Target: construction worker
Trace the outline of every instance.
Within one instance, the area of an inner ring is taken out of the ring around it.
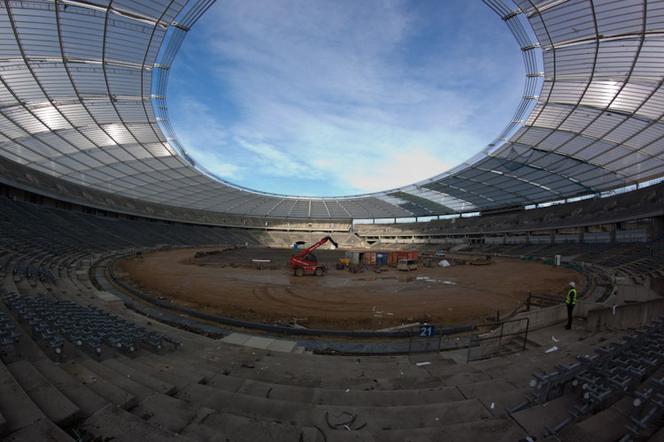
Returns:
[[[565,303],[567,307],[568,322],[565,328],[567,330],[571,329],[572,322],[573,316],[573,311],[576,304],[577,298],[577,293],[575,285],[575,282],[571,281],[573,282],[569,282],[569,288],[565,299]]]

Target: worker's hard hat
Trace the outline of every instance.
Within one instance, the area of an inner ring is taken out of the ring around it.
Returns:
[[[571,281],[573,282],[569,282],[569,286],[573,288],[575,288],[575,282]]]

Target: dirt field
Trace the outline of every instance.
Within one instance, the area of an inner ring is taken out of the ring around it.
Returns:
[[[498,258],[489,266],[460,265],[444,268],[421,268],[417,271],[399,272],[395,269],[377,273],[370,271],[356,274],[334,269],[334,263],[344,252],[324,250],[315,252],[319,260],[327,264],[330,271],[323,277],[308,276],[295,278],[285,264],[293,251],[261,248],[238,249],[195,259],[195,253],[203,248],[163,251],[146,254],[143,258],[131,258],[117,264],[116,275],[127,278],[147,293],[168,298],[176,303],[201,310],[253,321],[284,324],[295,323],[312,328],[343,329],[379,329],[419,321],[445,325],[462,323],[483,322],[496,315],[497,310],[504,316],[515,309],[530,293],[560,294],[561,301],[568,282],[574,280],[579,288],[583,280],[581,275],[573,271],[537,263]],[[271,260],[266,269],[258,270],[251,263],[251,258]]]

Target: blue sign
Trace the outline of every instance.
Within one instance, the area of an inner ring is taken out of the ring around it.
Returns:
[[[428,337],[435,336],[435,326],[431,325],[421,325],[419,331],[419,336],[422,337]]]

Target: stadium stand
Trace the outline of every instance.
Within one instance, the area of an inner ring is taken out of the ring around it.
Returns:
[[[599,244],[587,245],[581,244],[571,245],[567,244],[563,245],[476,245],[467,247],[466,250],[484,254],[489,253],[495,253],[508,256],[526,256],[546,258],[550,258],[556,255],[560,255],[577,262],[589,263],[609,269],[615,275],[635,278],[652,277],[664,277],[664,240],[658,240],[653,242],[643,243]]]
[[[1,198],[2,288],[5,292],[0,303],[2,334],[5,338],[0,369],[0,432],[9,440],[134,440],[138,437],[148,440],[297,440],[310,441],[493,440],[512,441],[531,436],[580,440],[592,433],[595,440],[639,440],[651,436],[661,423],[659,391],[662,373],[661,320],[624,337],[608,330],[579,330],[558,339],[565,352],[546,352],[552,332],[549,327],[531,332],[527,351],[497,358],[457,364],[453,353],[432,359],[433,369],[420,368],[406,356],[349,357],[283,353],[221,343],[146,319],[105,298],[93,286],[87,272],[93,258],[121,250],[139,250],[166,245],[236,244],[289,246],[294,237],[288,231],[236,229],[104,216]],[[633,243],[628,247],[608,244],[512,245],[471,244],[467,247],[490,247],[501,253],[548,254],[555,250],[616,269],[629,256],[636,261],[659,246]],[[553,380],[551,372],[540,374],[541,367],[575,367],[576,355],[602,355],[611,348],[612,361],[626,360],[607,381],[592,376],[600,370],[586,364],[572,376],[559,374],[543,409],[541,399],[532,399],[530,378]],[[358,238],[352,231],[345,243],[357,245]],[[577,396],[577,391],[592,391],[591,397]],[[607,419],[612,419],[611,425],[597,429]],[[637,397],[642,399],[636,407],[629,405]],[[175,342],[167,352],[159,348]],[[567,387],[575,383],[589,389]]]
[[[170,69],[184,38],[215,0],[170,1],[6,0],[0,4],[0,437],[7,441],[295,441],[306,442],[381,441],[664,441],[664,319],[664,183],[611,196],[605,194],[653,183],[664,176],[662,112],[662,0],[483,0],[512,31],[524,60],[525,93],[507,126],[489,145],[457,167],[419,183],[366,195],[324,198],[278,195],[244,189],[214,177],[185,152],[171,126],[166,99]],[[522,347],[503,336],[504,325],[463,337],[468,347],[426,354],[365,355],[369,345],[344,342],[357,349],[353,355],[311,353],[330,343],[319,337],[308,341],[271,340],[265,335],[248,337],[256,346],[229,344],[229,330],[198,322],[202,330],[213,330],[216,339],[168,324],[158,306],[147,306],[143,316],[123,297],[102,289],[94,269],[104,260],[160,248],[215,246],[284,248],[332,233],[342,247],[358,250],[403,249],[501,255],[550,260],[556,255],[587,277],[573,330],[562,332],[564,306],[545,296],[514,311],[512,324],[529,323]],[[468,356],[496,338],[511,351],[476,360]]]
[[[585,228],[583,243],[610,242],[611,238],[607,230],[595,232],[590,228],[641,220],[648,220],[653,217],[661,218],[664,214],[664,184],[659,184],[647,188],[604,198],[598,198],[528,210],[518,210],[503,214],[435,220],[424,223],[380,224],[356,224],[356,231],[368,240],[382,240],[385,236],[397,239],[454,239],[460,237],[464,238],[470,235],[509,234],[505,240],[527,242],[528,232],[534,233],[575,228]],[[642,227],[639,232],[624,233],[615,237],[619,241],[646,241],[652,239]],[[579,242],[579,231],[572,238],[558,237],[559,242]],[[551,242],[550,236],[545,238],[545,242]],[[593,235],[593,233],[605,233],[605,235]],[[658,236],[664,234],[660,229]]]

